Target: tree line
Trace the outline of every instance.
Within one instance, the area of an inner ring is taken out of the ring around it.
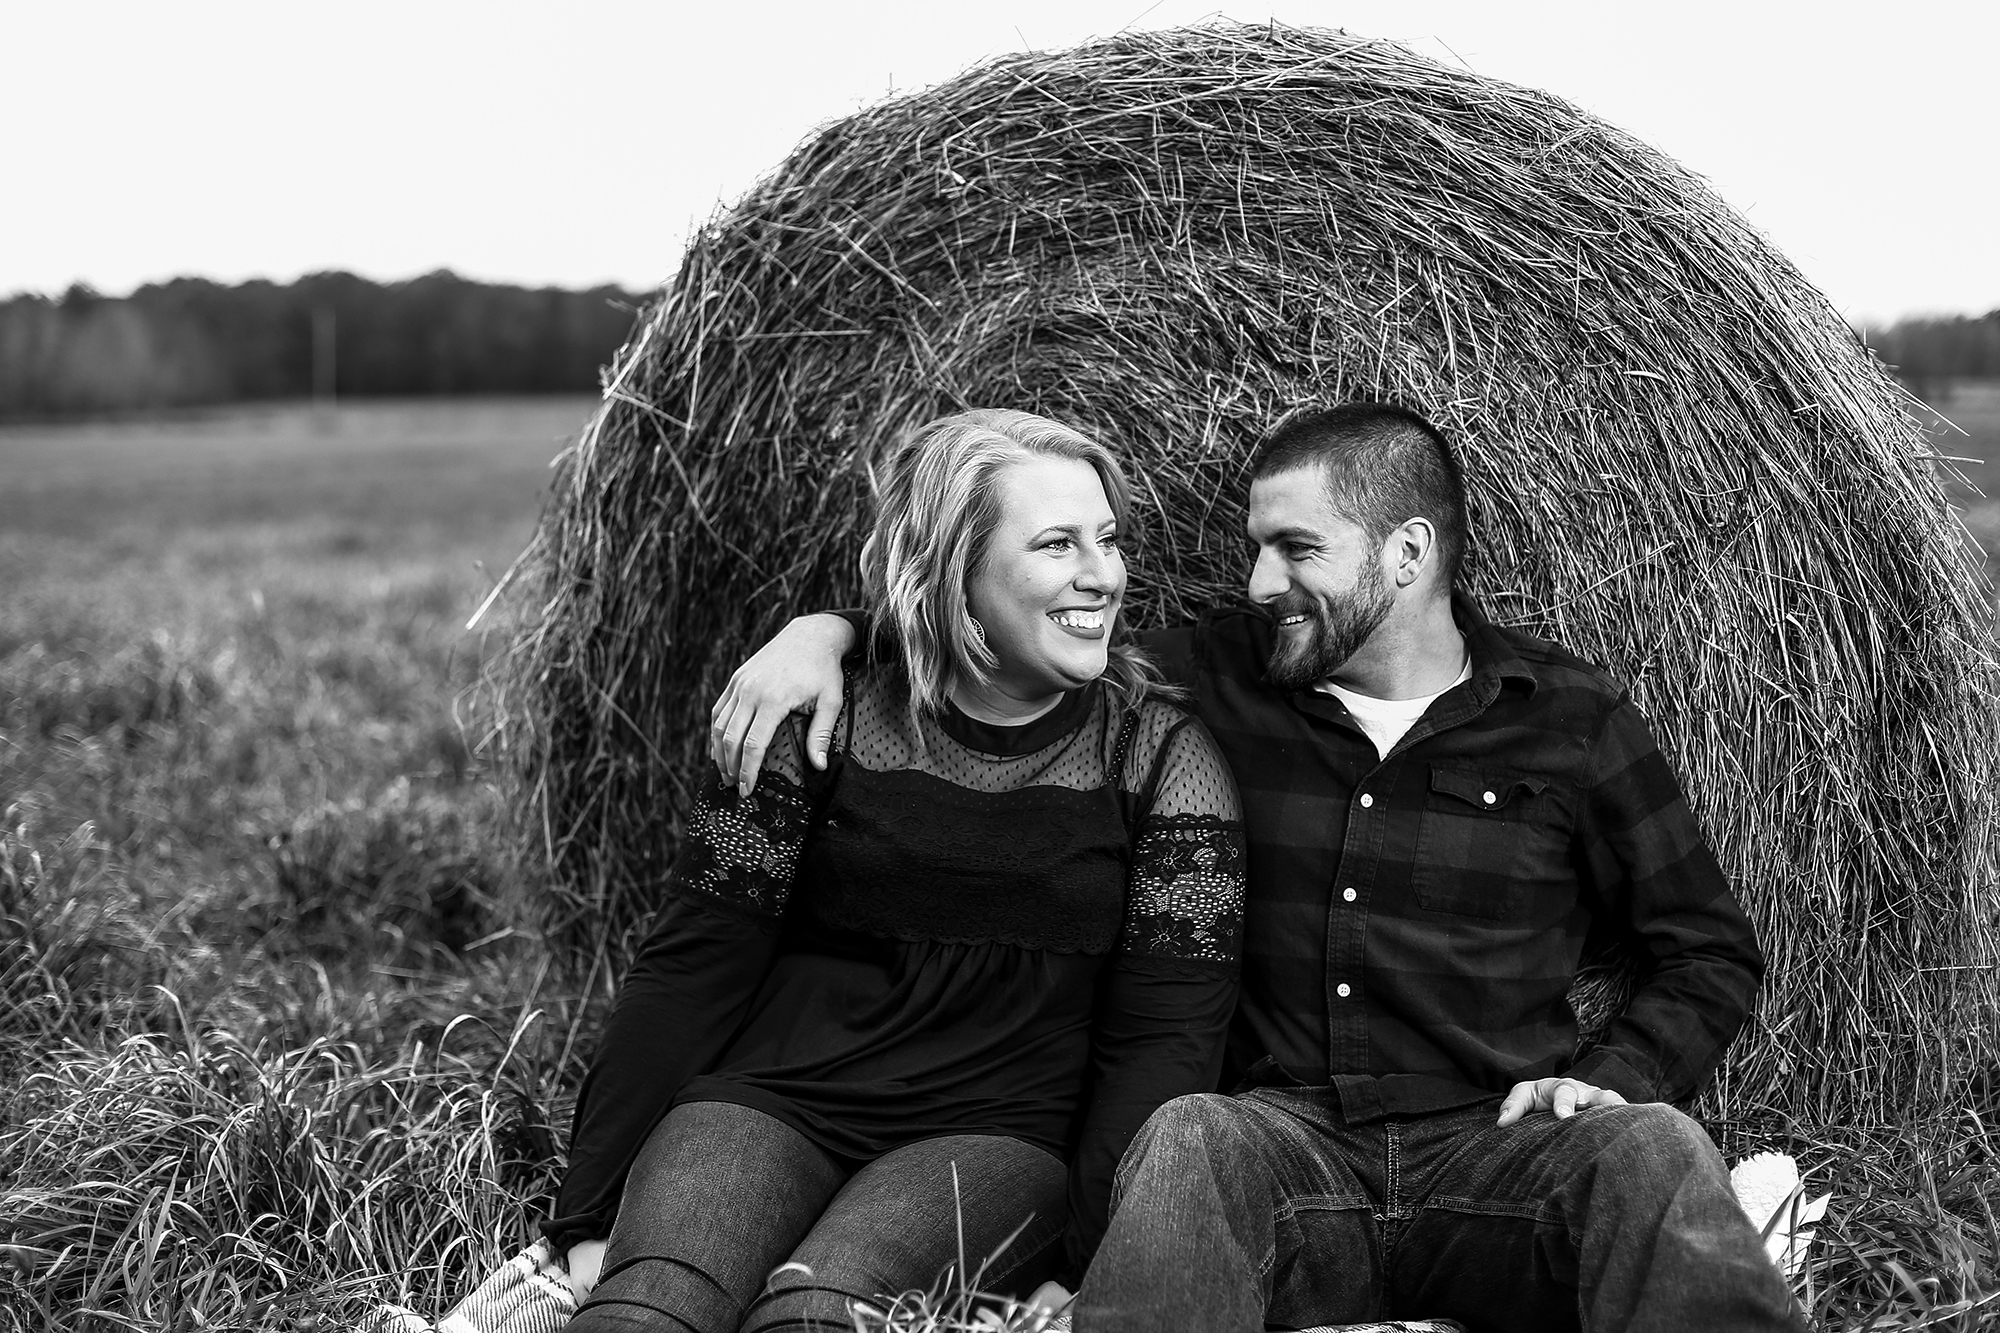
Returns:
[[[57,299],[22,294],[0,303],[0,419],[114,412],[240,400],[296,397],[589,392],[629,330],[642,296],[609,286],[580,291],[479,283],[442,271],[387,285],[342,272],[318,273],[284,285],[258,279],[232,286],[192,277],[143,286],[126,298],[107,298],[79,285]],[[1871,348],[1921,395],[1944,394],[1956,378],[2000,378],[2000,309],[1983,315],[1914,318],[1858,331]]]
[[[1976,378],[2000,378],[2000,309],[1982,315],[1908,318],[1882,328],[1863,328],[1863,341],[1919,395],[1928,398],[1947,393],[1953,380]]]
[[[598,388],[598,372],[625,339],[642,296],[609,286],[580,291],[480,283],[443,271],[386,285],[340,271],[308,275],[288,285],[258,279],[232,286],[192,277],[143,286],[125,298],[108,298],[79,285],[57,299],[23,294],[0,303],[0,418],[47,417],[331,393],[340,396],[587,392]]]

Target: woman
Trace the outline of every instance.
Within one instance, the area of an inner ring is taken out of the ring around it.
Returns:
[[[544,1233],[575,1274],[602,1273],[570,1329],[759,1330],[849,1326],[847,1303],[933,1283],[962,1252],[992,1289],[1081,1270],[1104,1226],[1113,1169],[1132,1134],[1161,1101],[1213,1086],[1234,991],[1242,891],[1241,819],[1229,771],[1199,722],[1149,691],[1149,665],[1113,638],[1126,581],[1118,543],[1130,496],[1114,457],[1070,428],[1021,412],[973,411],[930,423],[894,454],[878,479],[876,526],[863,558],[869,610],[886,660],[858,668],[824,773],[807,765],[798,720],[781,729],[752,793],[710,787],[694,808],[668,900],[632,968],[579,1099],[567,1175]]]

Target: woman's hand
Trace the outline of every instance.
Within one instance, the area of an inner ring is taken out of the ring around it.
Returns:
[[[790,713],[812,711],[807,744],[808,757],[815,767],[824,770],[845,688],[839,662],[854,644],[854,627],[843,617],[822,613],[796,618],[734,672],[713,710],[709,738],[710,755],[725,783],[735,783],[746,797],[754,788],[773,734]]]
[[[565,1267],[571,1289],[580,1307],[597,1284],[608,1245],[606,1240],[589,1240],[580,1242],[570,1247],[565,1258]]]
[[[1501,1128],[1514,1123],[1529,1114],[1548,1110],[1558,1119],[1567,1118],[1580,1110],[1593,1106],[1621,1106],[1627,1104],[1626,1099],[1616,1091],[1597,1087],[1577,1079],[1553,1077],[1517,1083],[1503,1102],[1497,1123]]]

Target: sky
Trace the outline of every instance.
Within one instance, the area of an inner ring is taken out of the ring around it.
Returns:
[[[2000,309],[2000,99],[1993,95],[2000,3],[1918,0],[1852,10],[1870,21],[1841,20],[1824,0],[1682,0],[1636,5],[1530,0],[1257,0],[1021,0],[1007,5],[844,0],[707,3],[307,0],[253,3],[0,0],[0,292],[59,292],[78,280],[110,294],[183,273],[232,281],[341,268],[388,280],[447,267],[471,277],[539,285],[654,287],[673,273],[690,230],[777,163],[813,128],[893,93],[942,81],[989,56],[1216,17],[1322,26],[1404,41],[1427,56],[1553,92],[1656,145],[1704,177],[1794,260],[1852,321]]]

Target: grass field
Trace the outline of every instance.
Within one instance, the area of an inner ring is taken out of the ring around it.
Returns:
[[[1971,381],[1958,384],[1940,398],[1938,409],[1944,419],[1932,432],[1938,453],[1953,460],[1951,466],[1961,473],[1965,484],[1952,486],[1954,498],[1964,502],[1967,526],[1987,554],[1988,575],[2000,579],[2000,381]]]
[[[552,993],[534,951],[507,933],[507,902],[520,886],[494,832],[495,801],[453,712],[491,645],[461,626],[531,533],[553,456],[588,413],[588,399],[236,409],[151,422],[0,431],[0,979],[0,1169],[7,1173],[0,1215],[14,1262],[0,1305],[17,1327],[139,1327],[277,1327],[354,1313],[362,1296],[434,1301],[521,1239],[521,1204],[546,1185],[571,997]]]
[[[526,1237],[525,1212],[554,1181],[571,1088],[610,978],[553,976],[519,909],[534,887],[507,855],[506,814],[461,723],[463,695],[498,642],[463,632],[464,619],[531,532],[549,461],[591,406],[573,399],[240,408],[138,423],[0,429],[0,974],[0,1329],[337,1329],[379,1299],[437,1308]],[[1973,1328],[1995,1309],[1994,1167],[1983,1128],[1910,1127],[1950,1141],[1919,1179],[1885,1182],[1866,1168],[1877,1142],[1822,1129],[1812,1163],[1841,1187],[1811,1269],[1808,1298],[1823,1326]],[[2000,459],[2000,386],[1971,386],[1944,407],[1973,434],[1941,441],[1941,452]],[[1967,526],[1996,546],[2000,503],[1970,500]],[[2000,464],[1967,469],[2000,495]]]

